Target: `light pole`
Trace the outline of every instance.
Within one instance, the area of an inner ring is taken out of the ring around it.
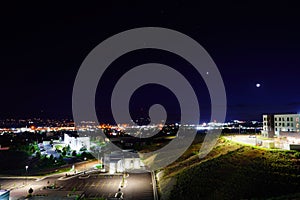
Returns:
[[[98,150],[98,163],[99,163],[101,167],[100,166],[101,170],[103,167],[102,156],[100,160],[100,154],[102,151],[102,146],[100,146]]]
[[[84,173],[85,175],[86,166],[86,162],[84,165]],[[84,161],[88,160],[86,159],[88,158],[84,157]]]
[[[123,188],[125,184],[125,178],[126,174],[125,169],[125,159],[123,154],[123,162],[122,163],[123,167],[122,165],[123,169],[123,174],[122,178],[121,187]]]
[[[24,180],[26,180],[25,184],[27,185],[27,180],[28,170],[28,166],[27,165],[25,166],[26,172],[26,179]]]
[[[98,161],[100,165],[100,161],[99,156],[101,152],[102,147],[100,146],[98,149]]]

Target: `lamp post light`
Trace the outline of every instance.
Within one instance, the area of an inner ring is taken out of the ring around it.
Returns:
[[[100,154],[102,151],[102,146],[100,146],[98,150],[98,163],[99,163],[101,167],[100,166],[101,170],[103,166],[102,158],[102,156],[100,160]]]
[[[28,170],[28,166],[26,165],[25,167],[26,171],[26,175],[25,182],[26,180],[25,184],[27,185],[27,180]]]
[[[86,167],[86,162],[84,165],[84,173],[85,175]],[[84,161],[88,160],[86,159],[88,158],[84,157]]]
[[[101,157],[99,157],[102,150],[102,149],[101,145],[98,149],[98,161],[100,165],[100,159],[99,158]]]

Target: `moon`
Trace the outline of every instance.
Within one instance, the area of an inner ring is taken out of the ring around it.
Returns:
[[[256,85],[257,89],[258,88],[262,85],[258,83]]]

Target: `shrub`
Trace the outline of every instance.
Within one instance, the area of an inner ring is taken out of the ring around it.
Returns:
[[[72,152],[72,156],[76,156],[77,154],[75,150]]]

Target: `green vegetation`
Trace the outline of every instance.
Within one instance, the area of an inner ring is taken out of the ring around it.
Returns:
[[[300,165],[299,152],[278,150],[269,150],[257,147],[246,146],[229,141],[221,137],[214,148],[205,158],[201,159],[194,153],[201,148],[201,142],[196,142],[186,151],[184,155],[175,162],[164,169],[163,174],[159,179],[159,183],[161,195],[161,199],[230,199],[271,198],[286,195],[292,195],[300,192]]]
[[[28,198],[32,197],[33,189],[31,187],[28,191],[28,193],[27,198]]]
[[[90,159],[95,159],[95,158],[91,153],[87,152],[83,152],[80,154],[76,154],[77,157],[83,159],[85,158],[89,160]]]
[[[74,150],[72,153],[72,156],[76,156],[77,154],[78,153]]]
[[[58,150],[62,151],[64,147],[61,145],[57,145],[59,144],[55,145],[55,149]]]
[[[29,156],[30,156],[34,153],[39,150],[38,146],[36,142],[28,144],[17,144],[11,145],[10,151],[19,152],[24,152]]]
[[[103,165],[102,164],[99,164],[95,165],[95,168],[98,169],[102,169],[103,167]]]

